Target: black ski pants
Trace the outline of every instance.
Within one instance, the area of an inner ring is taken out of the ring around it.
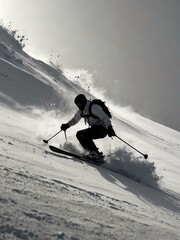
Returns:
[[[98,139],[103,138],[107,136],[107,129],[105,127],[98,125],[94,125],[89,128],[81,130],[77,132],[76,136],[83,148],[89,151],[93,151],[98,149],[93,141],[93,139]]]

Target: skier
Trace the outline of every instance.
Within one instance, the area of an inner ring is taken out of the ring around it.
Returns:
[[[102,152],[99,152],[99,151],[94,142],[93,139],[98,139],[106,137],[107,135],[110,137],[116,136],[115,132],[112,126],[110,118],[107,113],[105,113],[101,106],[99,104],[95,103],[92,104],[92,101],[88,100],[87,99],[84,94],[80,94],[75,97],[75,98],[74,102],[79,109],[78,110],[70,121],[61,125],[61,131],[65,131],[72,126],[76,124],[80,121],[81,117],[85,119],[85,123],[88,123],[90,127],[79,131],[77,132],[76,136],[82,146],[85,150],[89,151],[89,153],[86,157],[89,159],[99,162],[100,162],[104,161],[104,157]]]

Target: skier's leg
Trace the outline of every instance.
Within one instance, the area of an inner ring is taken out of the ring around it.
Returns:
[[[84,137],[84,133],[89,129],[83,129],[85,130],[81,130],[76,133],[76,136],[82,147],[86,150],[88,150],[88,148],[85,144]]]
[[[93,126],[90,128],[78,131],[76,135],[80,143],[83,147],[85,149],[90,151],[94,151],[98,150],[98,149],[93,141],[93,139],[97,139],[104,138],[107,134],[107,129],[101,126],[100,126],[96,125],[98,126]]]

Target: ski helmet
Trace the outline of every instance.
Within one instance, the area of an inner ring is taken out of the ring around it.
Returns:
[[[77,105],[80,110],[83,110],[86,104],[87,100],[87,99],[84,94],[80,94],[76,96],[74,100],[75,104]]]

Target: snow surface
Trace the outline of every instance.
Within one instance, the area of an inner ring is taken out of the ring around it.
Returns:
[[[59,126],[71,118],[76,110],[72,100],[77,94],[83,92],[89,97],[102,97],[101,90],[91,87],[90,92],[86,92],[82,83],[80,87],[72,79],[68,80],[61,71],[29,56],[21,50],[19,44],[4,29],[0,27],[0,144],[1,148],[0,159],[0,239],[103,239],[180,239],[180,143],[180,133],[143,117],[129,109],[114,105],[111,101],[105,98],[107,104],[112,110],[114,128],[118,136],[140,151],[149,155],[147,160],[118,139],[113,139],[96,140],[97,146],[107,155],[107,161],[104,166],[96,166],[78,161],[69,157],[59,155],[50,151],[47,144],[43,144],[43,139],[48,139],[59,131]],[[69,129],[67,133],[68,141],[66,141],[63,132],[56,136],[49,143],[77,153],[83,153],[76,139],[75,134],[78,129],[85,128],[83,120],[75,126]]]

